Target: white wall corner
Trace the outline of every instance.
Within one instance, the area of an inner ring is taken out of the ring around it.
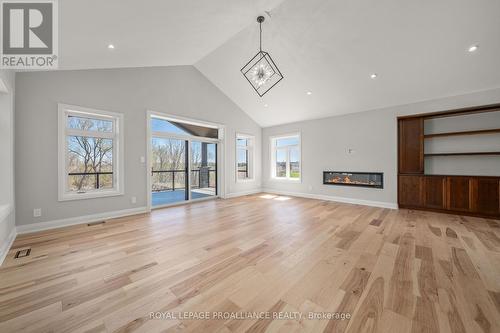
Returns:
[[[13,206],[9,204],[5,204],[7,205],[0,205],[0,223],[1,223],[11,214],[13,210]]]
[[[0,266],[2,265],[17,235],[16,229],[14,226],[11,231],[9,235],[0,249]]]
[[[0,93],[4,93],[5,94],[9,93],[9,91],[7,87],[7,86],[2,78],[0,78]]]

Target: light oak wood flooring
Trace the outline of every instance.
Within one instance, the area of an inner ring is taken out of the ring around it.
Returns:
[[[215,200],[158,210],[151,213],[112,220],[93,226],[82,225],[18,236],[0,271],[0,332],[168,332],[172,331],[213,332],[432,332],[500,332],[500,221],[417,211],[394,210],[307,199],[259,194],[226,200]],[[351,320],[257,317],[243,320],[238,318],[196,320],[179,316],[185,312],[198,313],[202,311],[216,313],[327,314],[336,312],[351,313]],[[25,258],[14,259],[15,251],[30,247],[31,255]],[[150,312],[170,314],[176,318],[151,318]]]

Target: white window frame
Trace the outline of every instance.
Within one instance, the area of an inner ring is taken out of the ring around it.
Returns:
[[[64,201],[86,199],[124,195],[124,145],[123,114],[71,105],[65,104],[58,104],[58,201]],[[113,189],[99,189],[88,191],[81,193],[71,192],[67,190],[67,175],[68,155],[67,136],[87,136],[113,139]],[[113,121],[113,132],[84,131],[76,129],[71,129],[67,127],[67,119],[69,115],[76,116]]]
[[[271,180],[277,181],[296,182],[301,182],[302,176],[302,162],[301,155],[302,157],[301,146],[301,132],[279,135],[270,137],[270,146],[271,176]],[[286,150],[286,177],[276,177],[276,154],[278,150]],[[298,148],[299,156],[299,178],[290,178],[290,150],[293,148]],[[280,147],[276,147],[277,140],[281,139],[292,138],[296,137],[298,138],[298,144],[294,145],[288,145]]]
[[[235,142],[235,174],[236,182],[242,183],[245,182],[251,182],[255,180],[254,174],[255,158],[254,148],[255,146],[255,136],[250,135],[241,133],[236,133]],[[247,150],[248,161],[247,161],[249,173],[249,177],[241,180],[238,176],[238,149],[243,149]],[[237,146],[238,139],[247,139],[247,146]]]

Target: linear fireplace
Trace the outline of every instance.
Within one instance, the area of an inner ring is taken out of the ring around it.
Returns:
[[[323,184],[328,185],[354,186],[376,188],[383,188],[383,173],[375,172],[355,172],[333,171],[323,171]]]

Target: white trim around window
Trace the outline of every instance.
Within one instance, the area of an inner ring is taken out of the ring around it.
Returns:
[[[271,175],[270,179],[274,181],[301,182],[302,174],[301,147],[301,136],[300,132],[287,134],[274,136],[270,137],[270,175]],[[295,150],[298,154],[298,177],[291,177],[291,153]],[[283,162],[285,162],[285,174],[282,176],[278,175],[276,166],[277,162],[277,153],[281,151],[283,158]],[[297,144],[287,144],[277,147],[277,141],[281,139],[297,139]]]
[[[235,176],[236,182],[250,182],[255,180],[254,174],[255,168],[254,169],[255,163],[255,136],[240,133],[236,133],[235,142]],[[240,178],[239,175],[243,171],[239,169],[238,160],[239,150],[245,150],[247,158],[246,165],[247,165],[246,176],[245,178]],[[238,145],[238,140],[246,140],[246,145]]]
[[[58,201],[64,201],[114,196],[124,195],[124,125],[123,114],[64,104],[58,104]],[[71,136],[77,137],[98,138],[112,140],[112,188],[100,188],[75,191],[70,189],[68,185],[69,173],[69,160],[68,137]],[[103,131],[88,129],[79,129],[68,127],[68,117],[78,117],[104,121],[112,123],[111,129]]]

